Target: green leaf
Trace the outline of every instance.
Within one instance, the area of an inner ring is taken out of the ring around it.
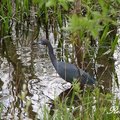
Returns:
[[[56,0],[48,0],[47,4],[46,2],[46,7],[56,6]]]
[[[103,42],[104,43],[105,40],[108,34],[107,34],[109,29],[109,25],[106,25],[105,29],[104,29],[103,33],[99,42],[100,46]]]
[[[119,36],[117,35],[111,45],[111,51],[113,54],[115,50],[118,42]]]
[[[66,10],[68,10],[68,2],[65,0],[59,0],[59,4]]]

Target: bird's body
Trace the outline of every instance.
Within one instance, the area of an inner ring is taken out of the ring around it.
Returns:
[[[74,78],[75,79],[78,79],[79,77],[79,72],[75,65],[68,63],[59,61],[57,62],[57,66],[56,70],[61,77],[68,82],[72,82]]]
[[[48,40],[44,39],[41,39],[40,42],[40,44],[45,45],[48,47],[49,53],[50,58],[53,65],[55,69],[61,78],[62,78],[68,82],[72,83],[74,79],[80,80],[80,82],[82,85],[86,84],[91,85],[95,84],[95,79],[93,78],[87,73],[81,69],[77,67],[73,64],[59,61],[58,62],[54,54],[52,45],[51,44]]]
[[[81,84],[87,84],[91,85],[94,84],[94,79],[87,73],[81,69],[77,68],[74,64],[67,63],[58,61],[57,68],[56,70],[61,77],[68,82],[72,83],[73,80],[80,80]]]

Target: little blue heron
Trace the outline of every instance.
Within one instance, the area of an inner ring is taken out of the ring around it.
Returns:
[[[74,79],[80,80],[80,84],[83,85],[88,84],[86,85],[91,85],[95,84],[95,79],[93,78],[87,73],[81,69],[77,67],[73,64],[68,63],[60,61],[57,61],[57,60],[54,54],[52,45],[51,44],[47,39],[42,38],[38,43],[38,44],[45,45],[48,47],[49,53],[50,58],[53,65],[55,69],[61,78],[62,78],[68,82],[72,83]]]

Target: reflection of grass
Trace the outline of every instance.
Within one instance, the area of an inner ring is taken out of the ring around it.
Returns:
[[[25,111],[26,115],[28,115],[29,118],[29,112],[30,110],[29,109],[31,104],[31,100],[30,100],[26,98],[27,94],[28,90],[27,92],[27,88],[26,84],[23,84],[23,88],[20,95],[18,97],[25,103],[23,109],[24,107],[24,113]]]
[[[52,120],[52,119],[57,120],[109,120],[119,120],[120,111],[119,108],[120,103],[118,99],[117,101],[117,98],[113,100],[114,96],[110,93],[104,94],[100,93],[100,90],[97,88],[92,91],[94,92],[91,92],[88,90],[85,92],[83,96],[79,94],[76,88],[75,87],[75,91],[74,89],[72,95],[68,100],[69,96],[65,97],[64,100],[65,101],[58,100],[58,99],[54,101],[54,113],[53,115],[49,115],[49,119]],[[76,98],[77,95],[77,100]],[[46,115],[46,111],[45,114]],[[44,117],[46,118],[46,116]]]
[[[0,103],[0,120],[1,120],[1,114],[3,110],[3,105],[4,104]]]

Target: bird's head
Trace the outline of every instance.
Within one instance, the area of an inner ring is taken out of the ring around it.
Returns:
[[[45,38],[41,38],[38,42],[38,44],[45,45],[47,46],[50,42],[46,39]]]
[[[33,42],[33,45],[39,44],[48,46],[49,42],[50,43],[46,38],[42,38],[37,42]]]

